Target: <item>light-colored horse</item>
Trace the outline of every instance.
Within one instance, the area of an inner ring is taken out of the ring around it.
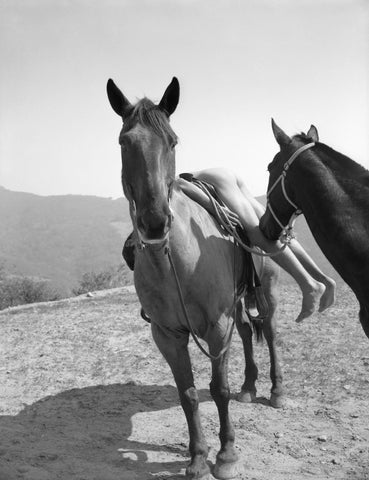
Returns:
[[[186,308],[195,333],[207,343],[212,360],[212,375],[210,390],[219,412],[221,446],[213,473],[216,478],[225,479],[234,477],[237,456],[234,446],[235,435],[229,414],[230,391],[227,378],[228,348],[232,323],[234,318],[243,341],[246,367],[246,376],[239,399],[246,401],[255,398],[257,370],[252,353],[252,332],[248,323],[242,321],[243,309],[240,299],[235,294],[235,288],[240,283],[245,263],[245,254],[223,231],[206,211],[181,191],[181,180],[175,180],[175,147],[177,138],[168,122],[179,101],[179,83],[174,77],[157,106],[145,97],[133,107],[111,79],[108,83],[107,90],[111,106],[124,121],[119,140],[122,153],[122,181],[125,194],[130,203],[131,216],[137,240],[134,273],[135,287],[142,306],[150,318],[153,338],[172,370],[188,425],[190,441],[189,446],[191,460],[186,470],[187,478],[206,479],[210,471],[207,461],[208,448],[200,423],[198,394],[195,387],[188,349],[189,329],[181,304],[175,277],[177,275]],[[264,264],[261,280],[269,307],[269,315],[262,327],[270,349],[272,389],[271,401],[274,406],[280,406],[282,391],[282,377],[275,347],[275,322],[277,269],[268,258]]]

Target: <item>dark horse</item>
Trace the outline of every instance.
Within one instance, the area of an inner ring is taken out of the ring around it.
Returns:
[[[274,135],[280,147],[280,151],[268,167],[270,175],[268,189],[268,207],[260,222],[260,228],[268,239],[277,239],[296,211],[303,213],[314,237],[324,254],[344,280],[352,289],[360,304],[360,321],[365,333],[369,338],[369,172],[354,161],[324,144],[319,142],[317,129],[312,125],[307,134],[296,135],[291,138],[272,121]]]
[[[182,179],[175,179],[175,148],[177,138],[170,125],[169,118],[176,108],[179,98],[179,82],[174,77],[157,106],[145,97],[133,107],[112,80],[108,81],[107,90],[110,103],[115,112],[123,118],[123,126],[119,138],[122,157],[122,182],[125,195],[129,201],[136,242],[134,278],[137,293],[143,308],[150,318],[153,338],[172,370],[188,425],[190,440],[189,447],[191,460],[186,470],[188,478],[200,479],[207,478],[209,471],[207,460],[208,449],[200,423],[198,395],[195,388],[188,347],[190,329],[185,317],[176,283],[176,275],[180,284],[183,300],[195,333],[207,343],[212,363],[212,375],[210,391],[219,411],[221,448],[218,453],[213,475],[220,479],[233,478],[236,468],[237,456],[234,446],[235,435],[229,414],[230,391],[227,377],[228,349],[234,318],[243,342],[246,362],[245,379],[240,396],[241,402],[255,398],[257,369],[252,357],[252,333],[249,325],[243,321],[243,310],[239,296],[235,297],[235,287],[239,284],[245,263],[245,253],[231,241],[204,208],[185,195],[181,189]],[[261,280],[269,307],[269,316],[264,320],[263,332],[270,348],[272,389],[271,402],[273,406],[280,406],[282,391],[282,377],[275,348],[275,324],[277,269],[268,258],[262,264]]]

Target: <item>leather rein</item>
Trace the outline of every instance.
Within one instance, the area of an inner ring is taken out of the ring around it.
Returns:
[[[288,170],[292,164],[298,157],[303,152],[315,146],[315,142],[311,142],[311,143],[304,145],[295,151],[288,160],[284,164],[282,172],[267,192],[267,208],[276,222],[282,229],[280,239],[283,243],[287,244],[294,238],[293,227],[297,217],[303,212],[290,198],[287,193],[285,184]],[[294,209],[289,221],[286,225],[282,223],[271,204],[271,194],[280,183],[282,192],[285,199]]]
[[[232,235],[235,241],[243,248],[251,253],[261,256],[272,256],[281,253],[287,246],[293,236],[292,231],[294,222],[298,215],[302,213],[296,204],[291,200],[287,194],[285,186],[285,180],[288,169],[296,158],[304,151],[314,146],[314,142],[299,148],[289,159],[284,165],[282,173],[267,192],[267,207],[278,224],[282,229],[281,238],[283,245],[279,251],[271,254],[250,247],[245,244],[236,232],[236,228],[224,216],[223,212],[218,208],[218,204],[207,190],[203,190],[209,197],[212,202],[218,221],[226,231]],[[231,343],[235,322],[235,316],[229,330],[227,342],[219,354],[215,356],[205,350],[199,341],[191,323],[185,303],[178,275],[171,254],[169,244],[169,234],[170,228],[164,238],[144,242],[137,226],[136,214],[136,206],[132,196],[129,202],[132,221],[137,240],[137,247],[141,250],[151,245],[164,245],[164,254],[168,255],[168,259],[173,272],[181,306],[189,331],[195,342],[204,355],[205,355],[213,361],[218,360],[228,350]],[[295,209],[288,224],[285,226],[280,222],[271,205],[270,199],[270,195],[280,182],[281,183],[282,191],[285,198]],[[233,304],[229,314],[229,318],[233,315],[238,300],[236,283],[234,277],[234,285]],[[235,273],[235,252],[234,250],[233,260]],[[171,213],[170,220],[170,225],[173,219],[173,213]]]
[[[187,326],[196,344],[203,354],[213,361],[220,359],[225,354],[229,348],[232,340],[232,336],[235,324],[235,316],[228,330],[228,337],[225,345],[217,355],[213,355],[202,346],[194,330],[187,310],[182,291],[180,282],[174,262],[171,253],[169,243],[169,238],[170,228],[165,236],[161,239],[157,239],[149,241],[143,240],[141,235],[137,226],[137,217],[136,206],[132,196],[129,202],[130,210],[133,226],[137,241],[136,244],[139,250],[143,250],[151,245],[162,245],[164,249],[164,254],[167,255],[174,277],[180,303]],[[239,299],[241,295],[237,296],[237,287],[235,277],[235,251],[236,245],[234,240],[233,257],[233,268],[234,274],[233,283],[233,303],[229,313],[228,319],[233,315]],[[171,210],[170,227],[173,220],[173,213]]]

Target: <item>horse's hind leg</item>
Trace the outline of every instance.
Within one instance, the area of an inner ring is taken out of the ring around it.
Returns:
[[[212,377],[210,385],[210,391],[218,410],[220,425],[219,435],[221,446],[216,458],[216,464],[214,468],[213,475],[215,478],[224,480],[233,478],[237,472],[237,468],[238,456],[234,447],[235,435],[234,429],[229,414],[229,409],[230,391],[228,381],[228,364],[229,350],[227,350],[218,360],[212,360]],[[224,336],[218,331],[219,323],[208,337],[209,350],[212,355],[216,356],[224,346]]]
[[[270,260],[266,260],[261,280],[265,295],[269,308],[269,313],[263,324],[263,333],[268,345],[270,356],[270,376],[272,384],[270,402],[273,407],[278,408],[282,407],[284,403],[283,392],[283,388],[282,384],[283,380],[282,372],[279,361],[278,352],[276,346],[276,314],[278,298],[277,293],[277,289],[278,275],[279,271]]]
[[[188,426],[190,440],[189,447],[191,458],[190,464],[186,467],[186,477],[192,480],[203,480],[208,479],[210,471],[209,467],[206,461],[208,453],[208,447],[201,426],[199,411],[199,403],[198,394],[194,385],[192,369],[187,346],[188,344],[188,334],[184,334],[179,337],[169,336],[152,322],[152,333],[154,340],[162,354],[168,363],[172,371],[177,387],[182,407],[185,414]]]
[[[248,321],[243,321],[244,315],[242,303],[240,301],[237,306],[236,315],[236,325],[243,344],[244,355],[245,359],[245,379],[240,392],[236,397],[238,401],[245,403],[250,403],[256,399],[256,381],[258,377],[258,369],[253,357],[253,345],[252,338],[253,334],[251,326]]]
[[[369,310],[364,304],[360,302],[360,309],[359,316],[360,322],[365,333],[368,338],[369,338]]]

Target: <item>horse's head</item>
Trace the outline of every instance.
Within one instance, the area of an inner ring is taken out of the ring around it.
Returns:
[[[318,133],[316,128],[312,125],[307,134],[300,134],[291,138],[272,120],[272,127],[275,138],[280,147],[280,151],[275,156],[273,160],[268,166],[269,176],[269,180],[267,192],[267,208],[265,213],[260,220],[260,229],[267,238],[272,240],[276,240],[280,237],[281,233],[289,227],[291,218],[297,213],[301,213],[295,199],[294,185],[289,181],[285,181],[288,176],[288,171],[291,167],[292,163],[306,150],[314,146],[315,142],[318,142]]]
[[[171,212],[169,204],[172,184],[175,178],[175,146],[177,142],[177,138],[169,123],[169,117],[175,111],[179,98],[179,81],[174,77],[157,106],[146,97],[132,105],[110,78],[107,84],[108,98],[113,109],[123,120],[123,126],[119,138],[122,160],[122,182],[124,193],[130,203],[132,220],[137,229],[142,241],[149,244],[160,243],[166,239],[171,225]]]

